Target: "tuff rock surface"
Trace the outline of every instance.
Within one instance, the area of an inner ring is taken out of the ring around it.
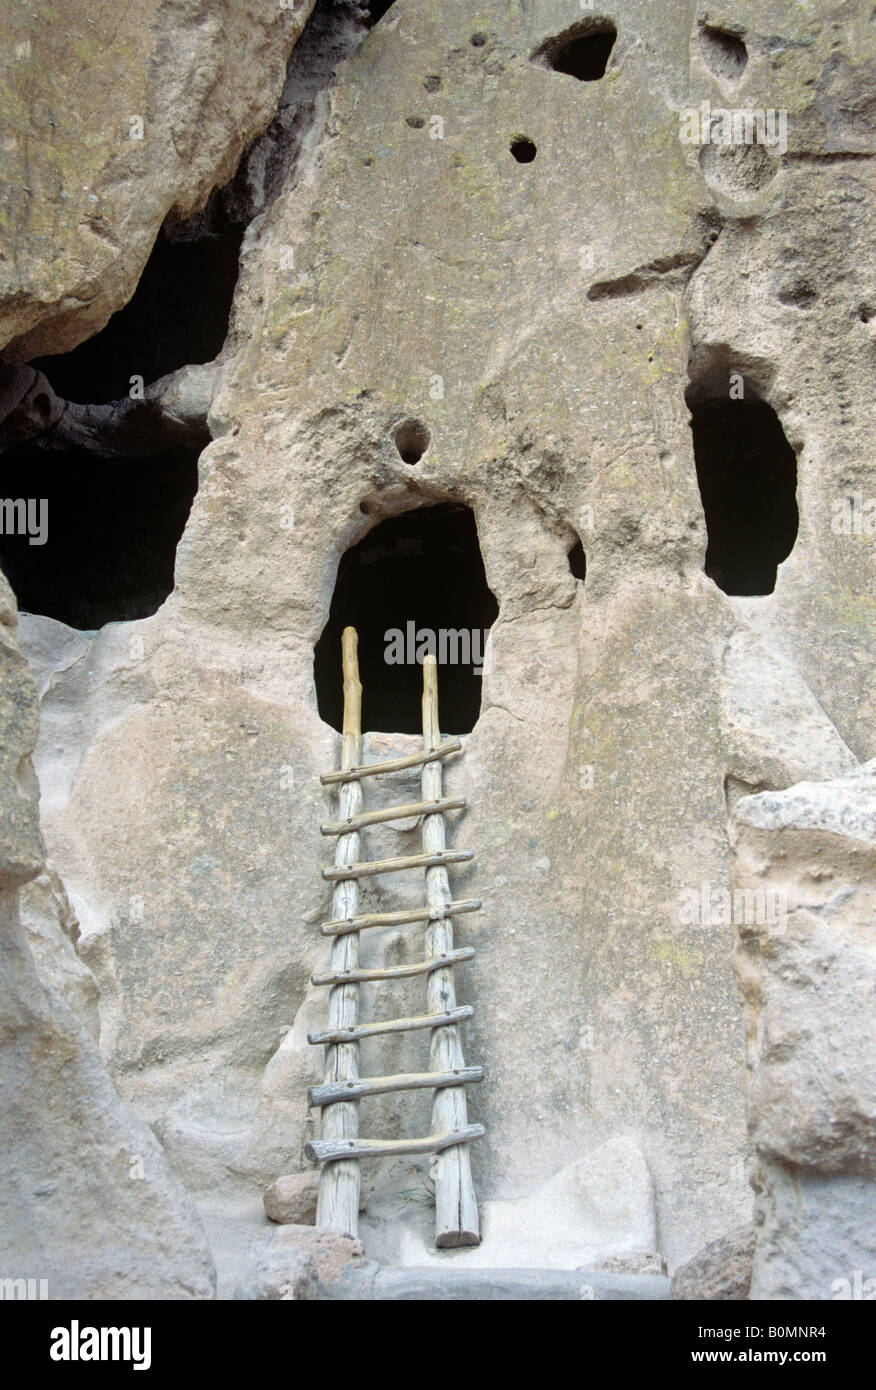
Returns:
[[[16,771],[2,782],[2,862],[0,866],[0,924],[3,970],[0,986],[0,1098],[4,1119],[3,1158],[3,1220],[0,1224],[0,1268],[4,1278],[46,1280],[49,1298],[209,1298],[216,1287],[213,1262],[192,1201],[170,1170],[164,1152],[145,1123],[122,1104],[106,1072],[96,1044],[70,1006],[76,999],[93,1024],[94,992],[83,987],[84,967],[71,968],[69,941],[56,920],[52,942],[52,906],[68,926],[67,907],[59,905],[55,876],[45,871],[37,821],[37,795],[30,760],[37,724],[37,698],[33,678],[17,649],[10,591],[0,576],[3,623],[0,632],[0,709],[3,755]],[[19,891],[41,906],[40,946],[32,953],[19,916]]]
[[[873,1069],[874,1001],[876,994],[876,759],[843,778],[742,798],[733,812],[734,884],[754,894],[772,894],[782,909],[769,921],[739,926],[734,962],[744,1007],[750,1080],[747,1095],[748,1126],[760,1160],[754,1177],[759,1228],[751,1296],[763,1298],[832,1298],[834,1283],[869,1267],[876,1170],[876,1086]]]
[[[488,1071],[469,1104],[487,1135],[475,1148],[475,1180],[487,1217],[478,1263],[513,1264],[500,1216],[514,1204],[540,1222],[540,1264],[664,1259],[671,1271],[751,1216],[750,1160],[759,1214],[753,1295],[828,1297],[836,1269],[867,1265],[860,1225],[872,1155],[862,1003],[852,977],[870,969],[868,849],[854,819],[871,783],[876,721],[876,553],[872,539],[831,528],[838,500],[872,491],[874,41],[867,6],[770,0],[756,10],[618,0],[609,9],[619,32],[604,79],[586,83],[549,68],[546,45],[573,22],[561,0],[525,8],[463,0],[399,0],[367,35],[348,5],[314,11],[330,61],[287,84],[283,119],[246,167],[274,170],[244,239],[229,335],[217,361],[195,384],[151,388],[177,415],[211,431],[169,598],[151,618],[78,632],[39,614],[21,617],[22,643],[39,686],[41,821],[53,876],[44,880],[33,789],[23,794],[19,768],[36,735],[33,687],[10,644],[11,678],[26,687],[4,760],[0,823],[12,880],[32,879],[24,915],[43,977],[84,1023],[51,1005],[64,1038],[94,1030],[117,1093],[162,1142],[152,1147],[158,1202],[180,1201],[179,1180],[209,1206],[211,1232],[245,1210],[249,1240],[262,1221],[262,1190],[280,1174],[305,1173],[306,1087],[322,1075],[305,1035],[325,1022],[325,994],[307,983],[328,957],[318,926],[329,906],[319,825],[335,809],[318,776],[337,764],[339,737],[318,715],[312,662],[342,554],[380,520],[416,506],[456,500],[473,508],[488,583],[499,604],[479,718],[445,783],[469,805],[450,842],[478,850],[453,887],[485,903],[456,933],[478,953],[459,975],[460,998],[475,1005],[465,1056]],[[249,5],[229,16],[159,5],[151,26],[126,11],[118,99],[78,125],[93,141],[36,170],[46,225],[13,208],[19,281],[8,289],[9,363],[72,346],[129,295],[160,223],[196,209],[269,117],[286,55],[310,8]],[[796,455],[799,532],[771,595],[729,598],[703,571],[707,537],[689,427],[688,406],[726,391],[730,371],[775,409]],[[365,1253],[421,1264],[430,1220],[429,1166],[399,1159],[365,1171]],[[683,145],[678,112],[704,102],[788,110],[788,149],[781,159]],[[731,887],[730,811],[738,887],[780,882],[794,903],[786,937],[739,933],[731,921],[685,915],[682,902]],[[126,1265],[145,1288],[205,1288],[205,1245],[189,1232],[184,1273],[171,1274],[176,1248]],[[426,1133],[428,1100],[416,1095],[371,1104],[370,1134]],[[421,1037],[363,1048],[363,1072],[417,1069]],[[100,1150],[102,1106],[129,1125],[91,1049],[86,1093],[104,1098],[81,1124]],[[363,997],[365,1019],[422,1011],[415,981]],[[420,953],[413,934],[387,931],[368,943],[367,964],[398,964]],[[394,435],[411,418],[427,426],[430,444],[415,467],[401,459]],[[149,99],[158,129],[120,154],[120,123]],[[97,212],[66,220],[67,167],[98,197]],[[415,889],[392,875],[367,892],[369,907],[400,907]],[[748,60],[729,69],[705,22],[742,35]],[[369,733],[366,760],[411,751],[412,736]],[[409,853],[419,836],[405,827],[374,832],[369,848]],[[129,1208],[130,1227],[157,1241],[156,1212]],[[110,412],[115,448],[127,449],[129,407]],[[304,1256],[288,1286],[314,1297],[313,1267]],[[268,1267],[246,1296],[286,1297]],[[400,777],[376,796],[415,799],[417,779]],[[570,573],[568,551],[579,538],[587,555],[584,582]],[[536,145],[535,159],[518,164],[509,147],[520,136]],[[68,429],[106,430],[93,414],[68,416]],[[797,1192],[808,1215],[804,1232],[789,1217]],[[21,118],[43,132],[52,103]],[[745,1112],[745,1033],[753,1073]],[[801,795],[814,823],[793,821]]]
[[[749,1298],[755,1240],[754,1226],[749,1223],[708,1244],[692,1259],[675,1272],[671,1285],[672,1298],[679,1300],[745,1301]]]

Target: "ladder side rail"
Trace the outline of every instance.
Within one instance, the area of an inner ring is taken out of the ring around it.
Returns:
[[[435,1160],[436,1217],[436,1246],[443,1249],[480,1244],[479,1216],[472,1177],[469,1144],[464,1142],[446,1147]],[[433,1098],[432,1133],[439,1134],[469,1132],[465,1086],[438,1089]],[[422,707],[424,752],[440,745],[437,688],[437,666],[434,656],[426,655],[423,664],[423,694]],[[445,1073],[466,1066],[457,1024],[434,1029],[430,1046],[430,1070]],[[457,1008],[453,966],[437,969],[428,976],[427,995],[429,1013],[445,1012]],[[425,869],[427,904],[431,910],[444,910],[452,900],[447,868],[442,864]],[[425,957],[434,958],[453,951],[453,922],[449,916],[430,921],[425,934]],[[443,854],[447,845],[444,814],[426,814],[421,825],[424,854]],[[422,765],[422,801],[442,800],[442,761],[432,760]]]
[[[316,1224],[320,1227],[338,1230],[355,1237],[357,1233],[361,1174],[357,1158],[325,1162],[319,1177]],[[341,770],[352,769],[361,763],[361,687],[358,671],[356,630],[348,626],[342,636],[344,713],[341,749]],[[339,1101],[321,1110],[321,1136],[326,1145],[355,1142],[359,1133],[358,1101]],[[359,1080],[359,1043],[351,1041],[326,1046],[324,1080],[326,1084]],[[359,983],[347,982],[331,987],[328,1008],[328,1027],[336,1029],[356,1026],[359,1014]],[[332,972],[355,971],[359,965],[359,933],[349,932],[332,939],[330,962]],[[358,878],[337,881],[333,888],[332,915],[335,920],[356,917],[359,898]],[[339,797],[339,820],[357,817],[362,807],[362,781],[356,780],[341,783]],[[359,858],[360,836],[356,831],[338,836],[335,847],[335,865],[341,866],[355,863]]]

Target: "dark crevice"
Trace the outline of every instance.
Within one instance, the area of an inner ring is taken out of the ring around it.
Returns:
[[[421,731],[422,668],[420,663],[427,634],[433,634],[439,666],[440,721],[443,731],[456,734],[471,731],[480,711],[485,634],[498,616],[497,602],[487,586],[473,512],[463,505],[443,504],[413,510],[381,522],[341,558],[328,620],[315,648],[314,671],[320,718],[340,731],[343,711],[340,645],[343,628],[352,624],[359,634],[359,662],[363,693],[363,730],[414,733]]]
[[[364,0],[360,7],[365,11],[367,17],[368,23],[372,26],[376,25],[386,14],[393,6],[394,0]]]
[[[138,462],[104,461],[82,451],[48,453],[31,444],[7,451],[2,458],[4,497],[46,499],[46,543],[31,545],[27,535],[0,535],[0,564],[11,585],[21,610],[51,617],[79,629],[94,630],[109,622],[143,618],[154,613],[173,588],[175,555],[197,487],[197,450],[178,449]]]
[[[586,18],[560,33],[544,41],[532,54],[532,60],[549,67],[553,70],[586,82],[599,81],[605,74],[609,58],[617,38],[617,29],[611,21],[603,18]]]
[[[587,290],[587,299],[593,301],[625,297],[643,292],[657,283],[669,284],[673,288],[683,288],[706,255],[705,251],[679,253],[670,257],[657,258],[646,265],[636,268],[623,276],[593,283]]]
[[[578,580],[584,582],[586,575],[586,558],[581,539],[578,538],[568,552],[568,560],[571,573]]]
[[[783,158],[790,162],[801,163],[826,164],[860,161],[870,161],[876,159],[876,154],[872,151],[848,151],[787,151]]]
[[[725,593],[733,595],[766,595],[774,592],[778,565],[791,554],[797,535],[798,526],[796,454],[787,440],[776,412],[765,401],[753,399],[708,399],[692,402],[689,392],[695,461],[708,535],[704,570]]]

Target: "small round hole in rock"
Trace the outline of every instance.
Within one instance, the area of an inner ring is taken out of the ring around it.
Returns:
[[[537,152],[537,147],[533,141],[526,137],[518,136],[512,139],[510,146],[510,151],[515,160],[519,163],[530,163],[535,159]]]
[[[419,462],[429,445],[430,441],[430,433],[424,424],[417,420],[407,420],[397,427],[394,434],[395,443],[403,462],[411,466],[415,465]]]
[[[488,41],[488,35],[482,31],[478,31],[471,36],[470,41],[471,45],[475,47],[482,47],[486,45]]]

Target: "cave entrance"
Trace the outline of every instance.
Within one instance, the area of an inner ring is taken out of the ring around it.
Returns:
[[[226,338],[246,215],[232,182],[212,195],[203,211],[182,222],[165,221],[130,301],[112,316],[103,329],[68,352],[34,360],[62,400],[100,407],[117,401],[120,415],[136,399],[144,402],[139,416],[133,411],[124,430],[109,416],[103,425],[98,413],[88,422],[94,448],[59,446],[48,430],[6,450],[2,454],[3,498],[42,504],[46,535],[35,539],[18,526],[0,525],[0,562],[22,611],[48,616],[82,630],[94,630],[109,622],[137,620],[154,614],[173,588],[176,550],[197,489],[199,451],[210,440],[206,421],[165,425],[159,409],[134,392],[183,367],[213,361]],[[158,437],[150,450],[150,431]]]
[[[363,696],[363,730],[421,733],[422,656],[432,649],[438,660],[442,730],[450,735],[471,732],[480,712],[483,661],[487,634],[498,614],[498,604],[488,587],[473,512],[462,504],[442,504],[409,511],[380,523],[342,556],[327,623],[315,647],[314,669],[319,715],[339,732],[342,727],[341,633],[348,624],[356,627]]]
[[[185,526],[198,483],[198,449],[177,449],[144,459],[104,460],[85,450],[43,451],[34,442],[4,452],[2,462],[4,498],[40,501],[39,520],[44,522],[42,535],[32,536],[21,526],[12,535],[6,524],[0,537],[0,562],[22,611],[51,617],[78,629],[94,630],[109,622],[134,620],[154,614],[173,588],[176,547]]]
[[[787,440],[776,412],[765,401],[725,399],[691,403],[691,422],[697,477],[704,509],[708,538],[704,570],[727,595],[768,595],[774,591],[778,566],[792,552],[798,529],[796,454]]]
[[[183,222],[164,224],[131,299],[113,315],[102,330],[67,353],[35,359],[31,365],[44,372],[58,396],[76,402],[105,403],[129,396],[132,378],[139,377],[146,386],[183,366],[211,361],[221,350],[227,333],[245,222],[235,221],[225,207],[232,199],[225,188],[214,193],[204,211]]]

